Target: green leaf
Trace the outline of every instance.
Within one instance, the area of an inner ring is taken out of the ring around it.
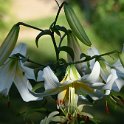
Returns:
[[[41,32],[40,32],[37,36],[35,40],[36,45],[38,48],[38,42],[41,36],[46,35],[50,35],[50,31],[49,30],[45,30]]]
[[[64,51],[68,53],[71,57],[74,62],[74,53],[73,49],[67,46],[63,46],[59,48],[59,52],[62,51]]]
[[[55,28],[60,31],[62,31],[66,33],[67,31],[67,29],[63,26],[55,25]]]
[[[38,83],[33,87],[32,91],[35,92],[36,90],[41,88],[44,87],[42,83],[40,83],[42,82]]]
[[[61,31],[65,33],[67,33],[67,29],[63,26],[56,25],[53,27],[51,27],[51,30],[55,32],[58,36],[61,36],[60,30]]]

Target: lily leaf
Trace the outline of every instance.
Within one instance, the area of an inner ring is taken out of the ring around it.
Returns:
[[[63,32],[67,33],[67,29],[65,27],[57,25],[55,25],[55,28],[60,31],[64,31]]]
[[[68,53],[71,57],[74,62],[74,53],[73,49],[67,46],[63,46],[59,48],[59,52],[62,51],[64,51]]]
[[[50,31],[49,30],[45,30],[41,32],[40,32],[37,36],[35,40],[36,45],[38,48],[38,42],[41,36],[46,35],[50,35]]]

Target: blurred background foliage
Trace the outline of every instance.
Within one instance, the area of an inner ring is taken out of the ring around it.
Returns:
[[[6,25],[6,21],[8,17],[7,17],[9,13],[8,9],[9,11],[10,0],[5,0],[7,1],[3,0],[0,0],[0,29],[3,29]]]
[[[82,2],[82,4],[80,4],[85,12],[85,15],[87,20],[93,27],[94,31],[97,33],[98,37],[102,38],[104,41],[105,42],[114,42],[116,44],[122,45],[124,38],[124,23],[123,25],[124,19],[124,1],[122,0],[81,0]]]
[[[93,46],[97,47],[101,53],[108,52],[115,49],[120,50],[124,41],[124,0],[68,0],[73,7],[87,34],[92,42]],[[32,123],[38,124],[42,117],[46,115],[55,108],[55,103],[51,97],[45,99],[45,100],[38,102],[33,102],[27,103],[23,102],[15,87],[16,86],[12,86],[9,97],[4,97],[0,94],[0,124],[34,124]],[[26,5],[25,12],[31,7],[33,2],[37,0],[31,0],[27,2],[23,0],[0,0],[0,44],[3,41],[5,36],[14,23],[17,23],[18,21],[22,21],[35,26],[42,28],[48,28],[55,18],[57,10],[57,6],[54,0],[39,0],[45,7],[44,11],[37,11],[36,14],[40,14],[38,18],[34,18],[26,19],[16,17],[19,15],[14,15],[12,11],[14,7],[18,9],[21,6],[12,6],[16,1],[20,2],[24,1]],[[32,31],[34,30],[22,27],[20,33],[19,42],[25,42],[28,46],[28,56],[35,61],[46,63],[50,61],[55,61],[55,56],[54,49],[51,42],[50,38],[46,36],[40,39],[38,49],[36,48],[35,41],[35,36],[39,33]],[[94,115],[97,114],[99,120],[104,120],[99,124],[115,124],[124,123],[124,117],[123,119],[124,111],[124,106],[119,105],[118,107],[110,103],[109,102],[110,113],[106,114],[105,109],[105,100],[98,102],[94,109],[91,110]],[[60,25],[69,27],[66,20],[63,12],[62,11],[57,22]],[[54,11],[49,12],[49,15],[43,17],[42,15],[48,8],[48,3],[52,6]],[[86,51],[87,47],[81,44],[82,47],[82,51]],[[124,87],[121,91],[121,95],[124,99]],[[67,57],[63,52],[60,56]],[[29,12],[28,15],[33,16],[33,13]],[[31,9],[35,12],[35,7]],[[63,43],[66,44],[66,38]],[[109,57],[110,61],[114,59]],[[57,1],[61,2],[64,0],[59,0]],[[14,9],[14,14],[16,11]]]
[[[10,25],[10,20],[11,16],[10,18],[11,13],[10,12],[11,0],[0,0],[0,33],[1,31],[0,36],[0,42],[2,40],[4,35],[3,35],[8,28],[9,26],[7,25]]]

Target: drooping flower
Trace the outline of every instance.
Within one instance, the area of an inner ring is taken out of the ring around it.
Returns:
[[[8,58],[6,62],[1,66],[0,67],[0,92],[5,95],[7,96],[12,85],[12,83],[14,83],[18,90],[23,100],[27,102],[30,101],[39,100],[39,98],[32,95],[29,91],[29,88],[31,91],[32,87],[28,79],[28,78],[33,79],[34,79],[34,77],[33,70],[29,68],[24,66],[21,61],[21,58],[15,55],[18,53],[22,54],[24,57],[26,54],[26,46],[25,44],[21,44],[17,47],[16,47],[10,56],[10,58]],[[29,72],[31,73],[28,73]]]

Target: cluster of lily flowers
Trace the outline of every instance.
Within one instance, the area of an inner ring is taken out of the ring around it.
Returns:
[[[89,61],[81,63],[75,64],[69,64],[66,69],[65,74],[65,75],[61,81],[56,75],[54,71],[48,65],[38,72],[37,79],[34,73],[34,69],[30,68],[25,65],[26,61],[23,57],[25,56],[26,58],[26,45],[22,43],[15,48],[14,49],[11,54],[8,58],[0,67],[0,93],[6,96],[8,95],[12,85],[14,83],[18,90],[22,98],[25,102],[41,100],[45,97],[48,96],[57,95],[57,110],[56,110],[48,115],[50,116],[43,118],[45,119],[41,120],[40,124],[49,124],[50,122],[63,123],[76,123],[78,118],[81,117],[87,117],[91,119],[92,121],[93,117],[90,113],[86,113],[83,109],[85,105],[86,104],[81,104],[80,100],[88,101],[88,98],[93,99],[91,100],[96,101],[105,97],[111,94],[111,91],[119,92],[124,85],[124,68],[119,58],[113,65],[109,64],[102,56],[99,60],[97,60],[95,58]],[[45,84],[44,85],[45,91],[41,93],[33,92],[32,90],[32,86],[29,80],[30,79],[32,79],[38,82],[41,81]],[[95,48],[89,48],[87,52],[87,55],[91,57],[95,55],[100,55],[97,49]],[[75,52],[75,62],[77,58],[78,60],[81,52],[82,53],[79,48],[74,46],[79,46],[79,44],[77,45],[70,45]],[[124,51],[124,47],[122,51],[123,53]],[[68,61],[72,61],[69,58]],[[86,57],[82,58],[83,59]]]
[[[5,39],[3,43],[0,48],[0,93],[8,97],[12,84],[14,83],[18,90],[22,99],[26,102],[42,100],[48,96],[58,96],[53,98],[56,102],[56,110],[52,112],[47,116],[41,120],[40,124],[58,123],[62,124],[66,123],[69,124],[73,124],[84,123],[88,120],[95,123],[94,115],[86,111],[84,107],[89,106],[96,101],[100,100],[109,96],[115,102],[122,99],[114,99],[111,94],[114,92],[119,92],[124,85],[124,44],[122,51],[118,52],[119,58],[113,63],[115,64],[110,64],[104,57],[104,55],[110,55],[116,52],[111,52],[103,54],[100,54],[98,50],[94,47],[91,47],[91,43],[84,30],[77,18],[74,12],[68,4],[64,2],[60,5],[57,3],[59,7],[56,17],[53,23],[51,24],[49,29],[45,30],[20,22],[14,25]],[[41,31],[36,38],[36,44],[38,47],[38,41],[41,36],[46,35],[50,35],[55,49],[56,55],[56,63],[42,65],[29,59],[27,56],[27,48],[26,44],[22,43],[15,47],[17,41],[20,28],[20,24],[21,25]],[[72,30],[69,30],[62,26],[56,25],[57,19],[59,15],[60,11],[64,5],[64,11],[69,25]],[[82,50],[76,38],[78,38],[81,42],[90,47],[85,54]],[[41,87],[38,89],[34,90],[31,80],[33,80],[36,84],[36,85],[40,83],[43,84],[43,88]],[[60,58],[59,53],[64,50],[67,54],[67,59]],[[67,35],[67,46],[61,46],[63,40]],[[56,44],[56,39],[54,33],[58,35],[60,39],[59,45]],[[27,62],[38,65],[38,68],[31,65],[27,67]],[[60,74],[57,73],[57,68],[60,72]]]

